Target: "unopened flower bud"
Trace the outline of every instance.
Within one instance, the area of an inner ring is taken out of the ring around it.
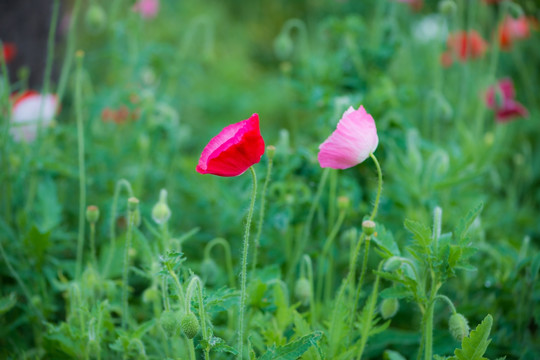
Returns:
[[[399,301],[395,298],[389,298],[383,300],[380,307],[380,310],[382,318],[386,320],[387,319],[391,318],[396,314],[399,309]]]
[[[160,299],[160,294],[159,290],[153,287],[150,287],[145,290],[142,295],[142,299],[144,303],[150,303]]]
[[[274,158],[276,150],[275,146],[271,145],[270,145],[266,147],[266,154],[268,158],[268,159],[272,160]]]
[[[138,211],[139,201],[138,199],[134,197],[130,197],[128,200],[128,211],[131,212],[135,212],[137,209]]]
[[[402,263],[402,259],[399,257],[397,256],[393,256],[388,259],[385,262],[383,266],[383,270],[388,272],[392,272],[396,270],[400,267]]]
[[[299,279],[298,279],[295,285],[295,295],[298,300],[304,305],[308,305],[310,301],[311,295],[311,285],[308,279],[307,279],[303,277]]]
[[[283,61],[288,59],[292,56],[294,48],[293,42],[289,35],[285,32],[281,32],[278,36],[274,41],[274,51],[278,59]]]
[[[179,317],[176,312],[169,310],[165,310],[161,315],[159,321],[160,324],[163,329],[168,337],[172,337],[176,335],[180,325]]]
[[[104,10],[99,4],[93,2],[89,7],[85,15],[85,23],[86,27],[90,32],[95,34],[101,32],[106,24],[107,18],[106,12]]]
[[[461,341],[469,335],[469,330],[470,330],[467,319],[463,315],[459,313],[454,313],[449,320],[449,330],[451,334],[456,340]]]
[[[188,339],[192,339],[198,334],[200,327],[199,322],[196,316],[192,312],[188,312],[182,317],[180,325],[181,329]]]
[[[163,188],[160,193],[160,199],[158,203],[153,207],[152,212],[152,217],[154,221],[158,224],[165,224],[169,219],[171,215],[171,211],[166,202],[167,196],[167,191]]]
[[[439,10],[439,12],[446,15],[450,15],[455,14],[457,10],[457,6],[455,2],[452,0],[444,0],[439,2],[438,6]]]
[[[89,223],[94,224],[98,221],[100,213],[98,207],[93,205],[91,205],[87,207],[86,212],[86,218]]]
[[[337,200],[337,206],[340,211],[344,211],[348,209],[350,205],[350,198],[346,196],[339,196]]]
[[[362,222],[362,229],[364,233],[368,236],[370,236],[374,234],[376,226],[376,224],[374,221],[370,220],[366,220]]]

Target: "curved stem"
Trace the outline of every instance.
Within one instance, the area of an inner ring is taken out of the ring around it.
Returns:
[[[223,238],[215,238],[207,244],[204,250],[204,258],[206,259],[210,258],[211,250],[217,245],[221,245],[225,252],[225,259],[230,287],[233,288],[235,287],[234,271],[233,268],[230,246],[227,240]]]
[[[241,280],[241,297],[240,302],[239,325],[239,343],[238,350],[239,348],[238,358],[243,359],[243,347],[244,325],[244,317],[246,297],[246,282],[247,264],[249,241],[249,237],[250,229],[257,190],[257,180],[255,171],[252,166],[250,168],[253,183],[252,188],[251,201],[245,226],[243,245],[242,261]]]
[[[252,275],[255,272],[257,264],[258,255],[258,251],[260,244],[260,237],[262,232],[265,210],[265,205],[267,189],[270,180],[273,163],[273,158],[268,158],[267,172],[264,184],[262,189],[261,196],[259,214],[258,226],[256,235],[254,241],[253,257],[252,268]]]
[[[435,298],[435,300],[442,300],[446,302],[450,308],[453,314],[454,314],[457,312],[455,307],[453,303],[447,296],[443,295],[436,295]]]
[[[192,294],[195,286],[198,288],[197,296],[199,304],[199,315],[201,323],[202,332],[202,336],[205,341],[208,342],[208,337],[206,323],[206,319],[203,300],[202,289],[202,282],[198,276],[193,276],[188,286],[186,293],[186,297],[185,308],[187,313],[191,312],[190,306]],[[205,356],[205,360],[210,360],[209,350],[208,347],[203,347],[204,354]]]
[[[124,179],[120,179],[116,183],[112,206],[111,205],[110,225],[109,232],[111,247],[104,270],[104,276],[107,276],[111,265],[114,254],[116,239],[116,227],[117,205],[118,201],[120,192],[122,188],[125,188],[128,194],[128,198],[133,196],[133,191],[129,182]]]
[[[381,197],[383,183],[382,172],[380,165],[377,159],[373,153],[370,153],[369,155],[376,165],[378,177],[378,184],[377,193],[373,209],[370,218],[370,220],[374,220],[377,214],[380,201],[380,195]]]
[[[79,278],[81,273],[84,242],[85,218],[86,186],[85,171],[84,148],[84,130],[83,123],[82,100],[82,64],[83,56],[80,52],[77,57],[77,72],[75,94],[75,106],[77,126],[78,150],[79,176],[79,217],[78,240],[77,250],[76,271],[76,278]]]
[[[128,285],[129,263],[129,250],[131,246],[132,237],[134,224],[134,212],[130,211],[128,214],[128,226],[126,238],[126,243],[124,249],[123,275],[122,278],[122,301],[123,305],[122,318],[122,328],[125,329],[127,328],[128,319],[129,315],[128,298]]]

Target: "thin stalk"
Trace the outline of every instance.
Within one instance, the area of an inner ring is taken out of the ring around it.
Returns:
[[[93,223],[90,223],[90,241],[92,260],[93,265],[96,269],[97,265],[97,259],[95,243],[95,223],[91,222]]]
[[[268,185],[270,181],[273,164],[273,158],[269,156],[268,161],[267,172],[264,184],[262,189],[261,196],[259,214],[258,226],[256,235],[254,241],[253,257],[252,268],[252,275],[255,272],[257,264],[258,256],[258,252],[260,245],[260,238],[262,231],[264,219],[265,211],[265,206],[266,196]]]
[[[383,183],[382,172],[380,165],[377,159],[373,153],[368,154],[374,162],[377,170],[378,178],[378,182],[377,193],[373,209],[370,218],[370,220],[374,220],[377,214],[380,201],[380,195],[381,197]]]
[[[177,296],[181,305],[185,304],[185,295],[182,287],[178,277],[174,271],[170,268],[168,268],[169,273],[173,279],[177,290]]]
[[[135,210],[130,210],[128,213],[128,227],[126,237],[126,243],[124,249],[123,269],[122,284],[122,302],[123,306],[122,317],[122,328],[125,330],[127,327],[129,314],[128,299],[129,296],[128,291],[129,260],[129,248],[130,250],[133,234],[133,230],[135,218]]]
[[[194,347],[194,343],[193,339],[188,339],[188,346],[190,358],[190,360],[197,360],[196,357],[195,349]]]
[[[238,347],[239,351],[238,355],[238,359],[243,359],[243,353],[244,317],[246,297],[247,263],[248,256],[249,238],[250,229],[254,207],[257,191],[257,180],[255,171],[252,166],[250,168],[253,183],[252,188],[251,201],[245,226],[243,245],[242,261],[241,280],[241,293],[239,319],[239,343]]]
[[[431,285],[430,296],[427,302],[426,307],[426,311],[424,312],[422,324],[423,328],[422,334],[424,346],[424,360],[432,360],[433,356],[432,354],[433,340],[433,323],[434,307],[438,289],[440,285],[437,285],[436,276],[432,269],[431,271]]]
[[[81,273],[84,243],[85,221],[86,195],[86,177],[85,170],[84,147],[84,129],[82,103],[82,63],[84,54],[81,52],[77,52],[77,69],[75,95],[75,106],[77,126],[78,153],[79,173],[79,217],[78,240],[77,250],[76,271],[76,278],[79,278]]]
[[[204,307],[202,291],[202,282],[198,276],[193,276],[189,284],[187,289],[185,301],[185,305],[186,313],[190,313],[191,311],[190,307],[191,303],[191,299],[194,289],[192,289],[196,286],[198,290],[197,293],[197,297],[199,304],[199,316],[201,324],[202,336],[204,341],[208,342],[208,336],[206,322],[206,317]],[[204,357],[205,360],[210,360],[210,356],[208,346],[203,347]]]
[[[452,314],[455,314],[457,312],[455,307],[453,303],[447,296],[443,295],[436,295],[435,298],[435,300],[442,300],[446,302],[450,308],[452,312]]]
[[[133,197],[133,192],[130,184],[126,179],[121,179],[116,183],[115,190],[111,209],[109,235],[110,239],[111,247],[104,270],[104,276],[108,275],[111,263],[114,256],[116,241],[116,227],[117,205],[118,201],[120,192],[122,188],[125,188],[127,192],[129,197]]]
[[[349,325],[350,333],[352,333],[356,311],[357,305],[359,300],[362,287],[367,267],[368,258],[371,239],[371,236],[367,236],[366,239],[365,244],[363,261],[359,281],[357,285],[355,293],[354,300],[352,304],[352,310],[351,315],[349,319]]]
[[[168,292],[167,279],[166,277],[163,277],[161,286],[163,302],[164,302],[164,307],[166,311],[170,310],[170,304],[168,296]]]
[[[307,254],[303,256],[303,261],[304,267],[301,267],[301,276],[304,276],[307,272],[307,278],[309,282],[311,288],[310,295],[310,323],[313,329],[314,323],[316,316],[316,309],[314,293],[313,289],[314,287],[313,265],[310,257]]]
[[[79,15],[80,10],[81,0],[75,0],[75,1],[71,15],[71,19],[68,34],[67,41],[67,45],[58,86],[57,93],[59,103],[61,103],[64,95],[71,68],[75,46],[75,37],[77,32],[75,28]]]

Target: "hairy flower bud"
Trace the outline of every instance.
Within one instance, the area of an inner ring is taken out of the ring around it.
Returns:
[[[89,223],[94,224],[98,221],[100,213],[98,207],[93,205],[91,205],[87,207],[86,212],[86,218]]]
[[[399,301],[395,298],[389,298],[383,300],[380,307],[380,310],[382,318],[386,320],[387,319],[391,318],[396,314],[399,309]]]
[[[350,205],[350,198],[346,196],[339,196],[337,199],[337,206],[340,211],[344,211],[348,209]]]
[[[163,329],[168,337],[172,337],[176,335],[178,331],[180,323],[178,314],[176,312],[169,310],[165,310],[161,315],[159,321],[160,324]]]
[[[199,322],[196,316],[192,312],[188,312],[182,317],[180,325],[181,329],[188,339],[192,339],[198,334],[200,327]]]
[[[266,149],[266,154],[268,158],[269,159],[273,159],[275,155],[276,149],[276,147],[272,145],[268,145]]]
[[[312,291],[310,282],[307,278],[301,277],[303,278],[298,279],[295,285],[295,295],[298,300],[304,305],[308,305],[310,301],[311,295],[311,291]]]
[[[145,290],[142,295],[142,299],[144,303],[151,303],[151,302],[159,300],[161,296],[159,291],[158,289],[154,287],[150,287]]]
[[[89,32],[96,34],[102,31],[106,24],[107,18],[106,12],[104,10],[100,5],[96,3],[92,3],[89,7],[85,15],[85,25]]]
[[[128,211],[133,212],[137,211],[139,206],[139,201],[138,199],[134,197],[130,197],[128,200]]]
[[[362,229],[364,233],[368,236],[370,236],[374,234],[376,226],[376,224],[374,221],[370,220],[366,220],[362,222]]]
[[[451,334],[456,340],[461,341],[469,335],[469,330],[470,330],[467,319],[463,315],[459,313],[454,313],[449,320],[449,330]]]
[[[282,32],[278,36],[274,41],[274,51],[278,59],[282,61],[287,60],[292,56],[294,49],[294,44],[288,33]]]
[[[455,2],[452,0],[443,0],[438,3],[439,12],[446,15],[450,15],[455,14],[457,10],[457,6]]]
[[[163,188],[160,193],[160,198],[158,203],[153,207],[152,212],[152,217],[154,221],[158,224],[164,224],[170,219],[171,213],[170,209],[167,204],[166,199],[167,201],[167,191]]]

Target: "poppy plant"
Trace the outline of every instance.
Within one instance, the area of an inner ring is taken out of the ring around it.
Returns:
[[[501,80],[495,85],[488,88],[485,95],[485,99],[487,107],[495,111],[496,121],[500,123],[505,123],[520,117],[528,117],[528,111],[524,106],[515,100],[515,91],[513,82],[509,77]]]
[[[344,113],[338,124],[336,129],[319,147],[318,160],[322,168],[346,169],[354,166],[366,160],[375,150],[378,144],[378,138],[375,123],[371,115],[367,113],[362,105],[356,111],[352,106]]]
[[[411,9],[415,11],[420,11],[423,6],[423,0],[395,0],[398,2],[404,3],[408,4]]]
[[[10,131],[15,141],[19,142],[23,140],[27,142],[31,142],[35,140],[38,128],[38,122],[41,116],[41,124],[45,126],[49,125],[52,121],[58,109],[58,99],[56,95],[49,94],[43,95],[35,91],[26,91],[23,93],[12,97],[13,103],[11,121],[12,123]]]
[[[138,0],[134,5],[132,9],[134,11],[139,13],[142,18],[146,19],[150,19],[156,17],[159,11],[159,0]]]
[[[260,132],[258,114],[253,114],[250,118],[228,126],[223,129],[220,133],[211,140],[204,149],[199,160],[196,170],[202,174],[211,174],[226,177],[232,177],[237,176],[243,173],[253,165],[259,162],[265,150],[265,144]]]
[[[460,31],[449,35],[447,42],[447,49],[441,56],[441,62],[444,67],[448,67],[452,64],[454,59],[464,62],[470,59],[474,59],[481,58],[485,53],[487,49],[487,44],[478,32],[474,30],[468,32],[464,31]]]

